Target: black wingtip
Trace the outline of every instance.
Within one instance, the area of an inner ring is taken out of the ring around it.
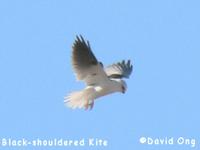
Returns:
[[[129,59],[127,62],[128,67],[129,66],[130,66],[131,61]]]
[[[85,41],[82,35],[80,33],[79,37],[80,37],[82,41]]]
[[[85,41],[82,35],[80,34],[78,35],[76,35],[76,37],[75,41],[82,42],[84,42]]]
[[[88,40],[85,40],[81,34],[77,35],[76,36],[75,43],[80,42],[84,44],[90,48],[90,44]]]
[[[80,41],[80,37],[79,39],[80,36],[76,35],[76,40],[79,41]]]

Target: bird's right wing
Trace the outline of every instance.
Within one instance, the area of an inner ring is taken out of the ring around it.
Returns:
[[[92,85],[97,84],[103,81],[108,80],[108,78],[101,64],[96,58],[91,49],[90,46],[89,42],[86,43],[82,36],[77,36],[73,46],[72,55],[72,65],[76,75],[77,80],[83,80],[88,85]]]
[[[108,77],[111,78],[129,78],[130,75],[132,71],[133,66],[132,65],[129,59],[126,63],[124,60],[121,62],[119,62],[111,65],[106,68],[105,67],[105,71]]]

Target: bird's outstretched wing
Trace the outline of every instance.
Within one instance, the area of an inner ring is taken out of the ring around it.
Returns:
[[[81,80],[85,81],[87,85],[92,85],[97,84],[103,80],[108,80],[108,78],[100,62],[99,63],[92,51],[90,45],[88,41],[86,43],[85,41],[81,35],[80,36],[76,36],[76,39],[72,48],[72,65],[76,75],[77,80]]]
[[[132,71],[133,65],[132,67],[131,63],[129,59],[126,63],[125,60],[121,61],[123,62],[119,62],[111,65],[106,68],[105,67],[105,71],[108,77],[111,78],[129,78],[130,75]]]

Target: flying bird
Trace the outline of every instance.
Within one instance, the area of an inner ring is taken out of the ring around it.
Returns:
[[[84,81],[86,85],[85,89],[78,91],[73,92],[64,98],[64,103],[69,107],[75,109],[75,108],[79,108],[92,109],[94,105],[94,100],[98,98],[112,93],[119,92],[123,93],[127,90],[127,86],[125,81],[121,79],[124,78],[129,78],[130,75],[133,67],[130,60],[126,61],[124,60],[120,62],[116,63],[113,64],[105,68],[104,68],[102,63],[98,61],[94,54],[93,53],[90,46],[89,41],[85,41],[83,37],[80,35],[81,36],[76,36],[76,39],[72,47],[72,66],[76,76],[77,80],[82,81]]]

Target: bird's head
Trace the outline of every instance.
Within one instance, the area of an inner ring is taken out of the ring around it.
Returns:
[[[127,85],[125,81],[121,80],[120,83],[121,81],[121,92],[124,94],[125,93],[127,89]]]

